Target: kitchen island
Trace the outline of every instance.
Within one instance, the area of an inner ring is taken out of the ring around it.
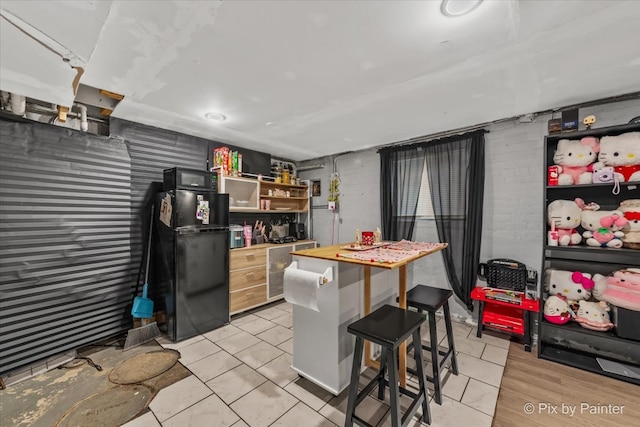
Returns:
[[[445,244],[423,244],[422,250],[392,252],[394,256],[385,259],[381,258],[383,249],[373,249],[369,252],[346,249],[354,244],[344,244],[297,251],[292,252],[294,264],[298,269],[322,275],[330,267],[332,280],[319,286],[315,292],[316,300],[314,306],[293,305],[293,369],[299,374],[336,395],[349,385],[355,338],[347,332],[347,326],[384,304],[394,304],[399,295],[399,307],[406,308],[407,283],[412,283],[412,262],[418,259],[446,248]],[[406,343],[400,349],[400,384],[406,386]],[[379,367],[371,352],[376,349],[365,341],[365,366]],[[285,277],[285,298],[287,287],[298,286],[293,282],[288,282]]]

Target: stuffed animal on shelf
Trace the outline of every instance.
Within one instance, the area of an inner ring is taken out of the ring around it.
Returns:
[[[581,214],[581,226],[586,230],[582,235],[586,240],[587,246],[600,247],[618,248],[622,247],[624,234],[621,230],[628,222],[624,217],[622,212],[618,211],[596,211],[584,210]]]
[[[627,220],[627,223],[622,230],[624,232],[624,236],[622,239],[623,247],[633,249],[640,249],[640,199],[632,199],[621,202],[618,210],[622,212]]]
[[[600,169],[606,166],[613,167],[616,174],[620,182],[640,181],[640,132],[631,132],[615,136],[606,136],[601,139],[600,144],[600,149],[598,157],[598,161],[594,166],[595,169]]]
[[[593,277],[596,284],[594,288],[593,295],[598,299],[628,310],[640,311],[640,269],[636,268],[628,268],[614,272],[612,276],[604,277]]]
[[[546,275],[545,281],[548,294],[558,296],[566,299],[567,304],[575,311],[577,310],[577,302],[581,300],[588,300],[591,296],[591,292],[595,284],[590,274],[577,271],[571,271],[552,269],[547,269],[545,273]]]
[[[545,302],[543,314],[545,319],[550,323],[559,324],[564,324],[570,321],[571,317],[571,310],[565,297],[554,295],[550,295]]]
[[[593,330],[600,331],[605,331],[609,330],[614,326],[610,319],[608,312],[611,311],[607,303],[602,301],[598,302],[592,302],[581,300],[577,311],[576,320],[582,327]]]
[[[558,141],[557,149],[553,158],[554,163],[559,166],[558,185],[585,184],[592,184],[592,177],[593,165],[597,159],[599,150],[599,142],[597,138],[591,137],[586,137],[579,140],[573,140],[563,139]]]
[[[548,209],[548,224],[554,226],[557,232],[558,244],[560,246],[578,245],[582,240],[582,238],[575,228],[579,225],[584,204],[581,198],[574,201],[566,200],[556,200],[549,204]]]

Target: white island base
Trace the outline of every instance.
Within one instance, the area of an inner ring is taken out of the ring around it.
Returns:
[[[347,332],[347,326],[364,316],[364,267],[357,264],[293,255],[293,260],[298,262],[299,269],[321,274],[330,266],[333,273],[333,281],[322,285],[316,290],[318,311],[298,305],[293,304],[293,369],[300,375],[335,395],[337,395],[349,385],[355,342],[355,337]],[[371,268],[371,312],[383,304],[396,305],[399,277],[398,269]],[[412,267],[407,269],[407,283],[412,283]],[[375,354],[380,347],[373,345],[372,350]]]

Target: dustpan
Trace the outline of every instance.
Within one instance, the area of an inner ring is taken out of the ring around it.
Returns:
[[[131,313],[134,318],[141,318],[145,319],[152,318],[153,314],[153,308],[154,304],[152,300],[147,298],[148,284],[145,280],[145,284],[143,286],[143,292],[142,296],[135,296],[134,300]]]

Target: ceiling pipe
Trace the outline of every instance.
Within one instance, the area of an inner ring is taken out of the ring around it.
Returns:
[[[322,164],[313,164],[315,165],[310,165],[298,167],[297,170],[298,172],[311,170],[318,169],[324,169],[326,165]]]
[[[23,117],[26,111],[26,97],[24,96],[13,93],[11,93],[11,110],[13,114]]]
[[[88,131],[87,111],[87,107],[84,105],[76,103],[74,103],[74,107],[75,106],[79,109],[80,113],[81,125],[81,131],[86,132]]]

